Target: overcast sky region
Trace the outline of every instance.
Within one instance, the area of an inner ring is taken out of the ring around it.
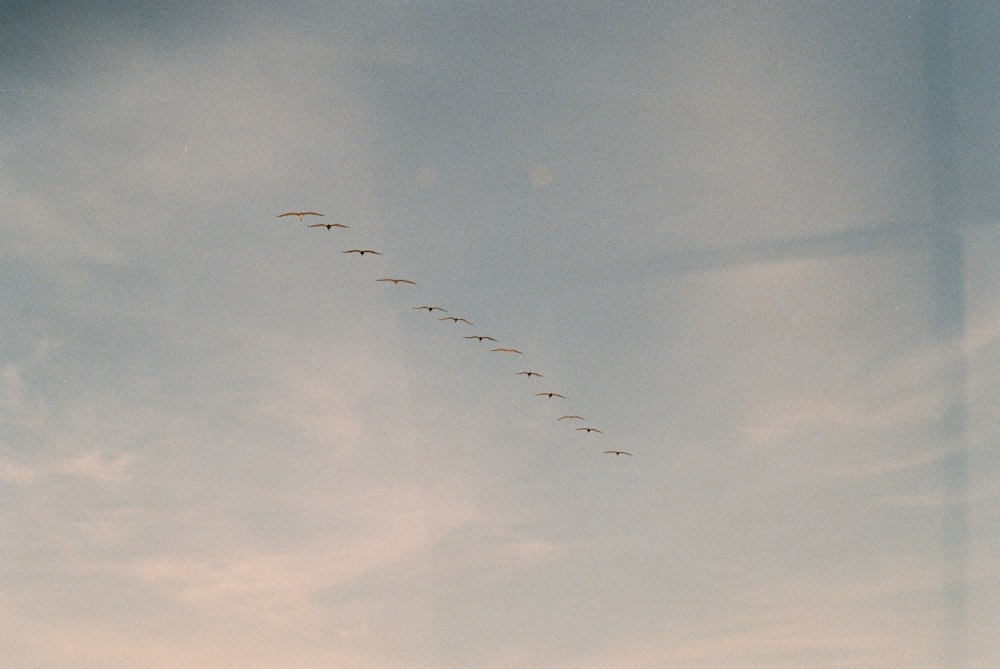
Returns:
[[[1000,651],[1000,3],[976,2],[465,2],[402,0],[391,2],[0,2],[0,666],[5,668],[602,669],[997,668]]]

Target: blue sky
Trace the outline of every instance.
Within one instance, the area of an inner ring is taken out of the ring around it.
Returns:
[[[1000,656],[1000,468],[997,463],[1000,349],[998,83],[1000,13],[989,3],[959,3],[940,15],[934,3],[231,3],[193,10],[184,3],[6,3],[0,4],[0,200],[3,204],[0,354],[0,664],[6,667],[598,668],[993,667]],[[288,211],[315,210],[349,229],[308,228]],[[438,304],[475,325],[451,324],[412,307]],[[602,433],[582,433],[561,414],[580,414]],[[382,256],[343,254],[350,248],[377,248]]]

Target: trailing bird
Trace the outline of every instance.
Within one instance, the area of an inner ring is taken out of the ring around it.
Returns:
[[[434,311],[441,311],[447,313],[447,310],[436,306],[417,306],[412,309],[419,310],[427,310],[430,314]]]
[[[613,454],[617,456],[620,455],[625,455],[630,456],[634,455],[628,452],[616,450],[609,450],[604,452],[604,453],[609,454]]]
[[[376,280],[378,282],[391,282],[395,285],[399,285],[401,283],[413,285],[417,285],[415,282],[407,279],[389,278],[381,278]]]
[[[552,392],[542,392],[540,393],[536,393],[536,396],[546,396],[551,399],[551,398],[556,397],[565,399],[565,396],[558,393]]]
[[[379,252],[374,250],[366,249],[352,249],[341,252],[345,254],[356,253],[362,256],[366,254],[383,255]]]
[[[323,214],[317,212],[311,211],[306,211],[304,212],[288,212],[278,215],[277,217],[297,216],[301,221],[305,215],[323,216]]]
[[[594,432],[596,432],[600,434],[604,433],[600,430],[596,428],[590,427],[580,427],[575,429],[577,429],[577,431],[585,431],[589,433]]]
[[[449,320],[455,323],[462,322],[472,326],[471,322],[464,318],[450,316],[446,317],[439,318],[440,321]]]
[[[543,375],[539,373],[532,371],[520,371],[515,374],[520,375],[524,375],[530,378],[531,377],[533,376],[542,377]]]
[[[343,224],[337,223],[318,223],[306,226],[312,228],[324,227],[328,230],[335,227],[347,229],[349,226]],[[302,213],[305,214],[305,212]]]
[[[499,352],[517,354],[522,354],[522,351],[516,349],[510,348],[505,348],[499,347],[492,349],[492,352]]]
[[[567,419],[571,420],[575,419],[584,420],[584,417],[577,415],[565,415],[560,417],[556,420],[560,420]]]
[[[477,335],[467,336],[463,338],[470,339],[475,339],[481,342],[485,340],[489,341],[496,342],[497,340],[489,336]]]

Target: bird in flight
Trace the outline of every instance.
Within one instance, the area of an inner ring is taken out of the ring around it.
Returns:
[[[515,374],[520,375],[524,375],[530,378],[531,377],[533,376],[542,377],[543,375],[539,373],[532,371],[520,371]]]
[[[485,340],[489,341],[496,342],[497,340],[489,336],[477,335],[467,336],[463,338],[470,339],[475,339],[481,342]]]
[[[625,455],[630,456],[634,455],[628,452],[616,450],[609,450],[604,452],[604,453],[609,454],[613,454],[617,456],[620,455]]]
[[[434,311],[441,311],[447,313],[447,310],[436,306],[417,306],[412,309],[419,310],[427,310],[430,314]]]
[[[446,317],[439,318],[439,320],[449,320],[455,323],[462,322],[472,326],[471,322],[464,318],[450,316]]]
[[[374,250],[366,249],[352,249],[341,252],[345,254],[356,253],[362,256],[366,254],[383,255],[379,252]]]
[[[539,393],[536,393],[536,396],[546,396],[550,399],[556,397],[565,399],[565,396],[558,393],[552,392],[543,392]]]
[[[413,285],[417,285],[415,282],[407,279],[389,278],[381,278],[376,280],[378,282],[391,282],[395,285],[399,285],[401,283]]]
[[[343,224],[337,223],[318,223],[306,226],[312,228],[324,227],[328,230],[335,227],[347,229],[349,226]],[[305,215],[306,211],[302,213]]]
[[[600,430],[596,428],[590,427],[580,427],[575,429],[577,429],[577,431],[585,431],[589,433],[594,432],[596,432],[600,434],[604,433]]]
[[[567,419],[572,420],[576,419],[583,420],[585,419],[581,416],[577,415],[565,415],[560,417],[556,420],[560,420]]]
[[[298,216],[301,222],[302,219],[303,221],[303,217],[309,215],[319,216],[323,216],[323,214],[314,211],[294,212],[290,211],[279,215],[277,217]]]
[[[518,354],[522,354],[522,351],[516,349],[499,347],[492,349],[492,352],[498,352]]]

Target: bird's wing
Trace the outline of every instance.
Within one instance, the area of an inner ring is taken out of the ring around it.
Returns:
[[[312,224],[307,227],[313,228],[316,227],[326,227],[328,230],[329,228],[328,224],[318,223],[316,224]]]
[[[309,215],[324,216],[323,214],[316,212],[312,211],[308,211],[306,212],[301,212],[297,215],[302,216]]]
[[[276,216],[278,217],[295,216],[299,216],[299,212],[287,212]]]

